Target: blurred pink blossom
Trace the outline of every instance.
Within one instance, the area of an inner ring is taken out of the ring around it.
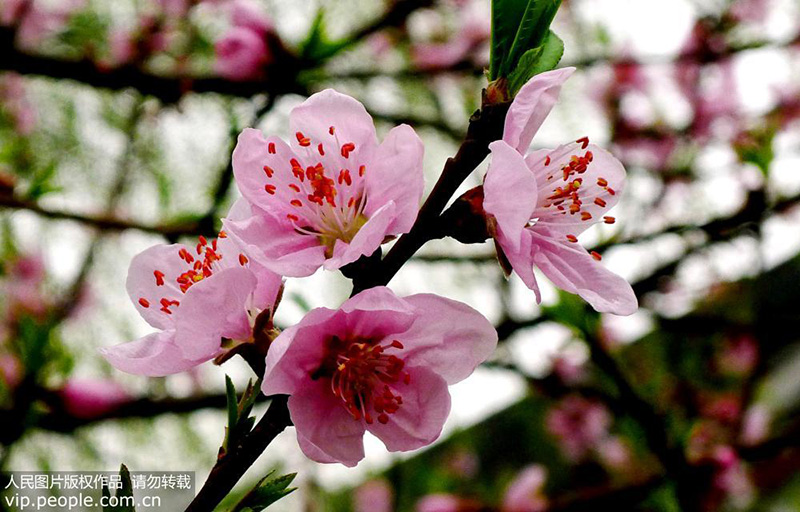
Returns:
[[[231,27],[215,44],[215,72],[221,76],[233,80],[246,80],[258,78],[263,72],[265,66],[271,58],[270,52],[264,37],[247,28],[239,27]]]
[[[505,493],[502,505],[501,512],[543,512],[547,510],[548,506],[548,502],[543,490],[547,479],[547,471],[545,467],[537,464],[534,464],[522,470],[511,483]]]
[[[742,444],[748,446],[753,446],[765,441],[769,436],[772,419],[772,415],[766,407],[756,404],[746,410],[742,423],[740,438]]]
[[[3,385],[7,388],[13,390],[22,380],[24,370],[18,358],[10,355],[0,355],[0,376],[3,381]]]
[[[3,0],[2,5],[0,5],[0,24],[5,25],[13,25],[17,23],[19,17],[22,13],[22,9],[29,0]]]
[[[356,489],[354,493],[354,512],[393,512],[394,508],[394,491],[388,481],[382,479],[380,480],[371,480],[363,484]]]
[[[477,512],[481,509],[481,505],[473,501],[461,498],[457,496],[442,493],[429,495],[424,497],[417,502],[415,509],[416,512]]]
[[[122,386],[110,379],[82,379],[74,378],[68,380],[58,392],[66,412],[77,418],[88,419],[99,417],[114,410],[132,399]]]
[[[565,398],[548,412],[545,421],[548,432],[557,439],[560,447],[565,456],[572,462],[580,462],[598,447],[599,443],[608,437],[608,431],[612,421],[611,415],[602,404],[588,400],[578,395],[570,395]]]
[[[488,56],[482,52],[491,34],[487,5],[483,2],[471,2],[465,7],[458,8],[458,29],[442,42],[412,43],[411,52],[411,59],[414,66],[420,69],[434,69],[447,68],[466,61],[472,61],[481,66],[488,64]]]
[[[14,73],[7,73],[0,77],[0,107],[4,110],[12,117],[16,131],[21,135],[30,135],[35,128],[37,120],[36,112],[31,103],[28,99],[25,90],[25,81],[23,77]]]
[[[759,346],[758,342],[752,335],[744,334],[727,339],[725,344],[721,352],[717,358],[717,363],[718,367],[722,373],[740,376],[745,376],[751,373],[757,364],[759,356]]]
[[[266,35],[274,30],[274,26],[271,18],[264,13],[262,9],[251,0],[232,0],[231,5],[231,21],[233,26],[250,29],[257,34],[262,36]]]
[[[314,309],[297,324],[287,329],[273,342],[266,359],[266,369],[262,390],[268,396],[279,394],[290,395],[288,405],[300,447],[307,457],[322,463],[338,462],[353,467],[364,457],[363,437],[366,430],[380,439],[391,452],[415,450],[431,443],[439,436],[450,409],[449,385],[463,380],[493,352],[498,337],[492,325],[479,313],[466,305],[434,295],[422,294],[399,298],[383,286],[363,291],[345,302],[338,311],[325,308]]]
[[[24,48],[33,49],[46,39],[55,35],[64,29],[71,16],[86,5],[86,0],[64,0],[59,2],[47,4],[47,7],[43,7],[43,2],[32,2],[25,12],[18,25],[16,34],[17,44]]]

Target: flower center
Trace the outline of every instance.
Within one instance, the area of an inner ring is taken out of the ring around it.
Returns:
[[[351,154],[357,148],[353,142],[341,143],[334,127],[330,126],[329,131],[332,141],[313,141],[300,132],[296,133],[298,144],[307,150],[301,161],[294,157],[289,159],[285,168],[290,174],[287,184],[286,179],[276,180],[275,175],[276,171],[267,164],[263,168],[268,181],[263,190],[271,196],[279,192],[278,187],[288,187],[288,195],[280,195],[288,204],[290,212],[285,215],[297,232],[316,237],[326,249],[326,255],[330,257],[337,239],[349,243],[367,220],[364,211],[366,201],[363,177],[366,171],[366,165],[358,165],[351,160]],[[275,143],[268,143],[269,154],[277,154]],[[326,151],[326,143],[333,145],[340,151]]]
[[[389,416],[397,411],[403,402],[402,397],[396,387],[401,382],[406,385],[410,383],[410,373],[402,371],[406,363],[395,354],[385,354],[390,349],[403,350],[403,344],[396,340],[383,345],[376,341],[359,339],[347,341],[334,336],[329,342],[328,351],[322,366],[312,376],[313,380],[324,376],[331,378],[331,390],[336,397],[342,400],[343,405],[356,421],[363,419],[368,425],[374,422],[372,412],[376,413],[378,422],[385,424],[389,421]]]

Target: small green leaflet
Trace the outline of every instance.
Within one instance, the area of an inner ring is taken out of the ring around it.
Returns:
[[[296,473],[271,478],[275,471],[273,470],[260,480],[256,485],[234,508],[231,512],[258,512],[263,510],[273,503],[294,491],[297,488],[288,488],[296,476]]]
[[[548,31],[544,41],[541,45],[528,51],[521,57],[517,66],[509,75],[509,89],[512,96],[516,94],[521,87],[531,78],[536,75],[554,69],[559,63],[564,52],[564,43],[554,32]]]
[[[225,438],[219,454],[220,457],[224,456],[228,451],[231,446],[235,446],[241,438],[251,432],[255,422],[255,417],[250,415],[254,404],[258,396],[258,390],[260,387],[260,381],[255,383],[249,380],[245,390],[241,398],[237,400],[237,394],[233,383],[230,378],[226,375],[227,414],[228,418],[228,424],[225,430]]]

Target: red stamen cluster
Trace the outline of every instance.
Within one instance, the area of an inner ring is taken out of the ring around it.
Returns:
[[[584,179],[580,176],[585,174],[594,159],[593,151],[585,151],[585,153],[572,155],[567,163],[561,167],[560,172],[547,175],[547,183],[555,181],[565,182],[565,184],[557,185],[547,198],[547,202],[540,207],[545,211],[539,211],[540,222],[547,222],[541,218],[554,213],[549,208],[553,207],[557,210],[556,214],[578,216],[581,222],[587,222],[593,219],[592,213],[584,209],[584,200],[591,200],[593,204],[604,209],[608,204],[602,197],[598,197],[592,183],[584,187]],[[608,181],[602,177],[598,177],[596,185],[609,194],[614,195],[615,191],[609,187]],[[576,141],[580,146],[581,150],[586,150],[590,144],[587,136]],[[547,155],[544,162],[545,167],[549,166],[553,161],[562,158],[558,156],[553,157]],[[610,216],[604,216],[603,221],[607,224],[615,224],[615,218]],[[577,237],[571,233],[565,236],[569,242],[573,243],[577,242]]]
[[[403,350],[403,344],[396,340],[384,345],[368,340],[358,340],[347,342],[335,337],[331,341],[330,350],[326,361],[328,367],[325,371],[331,373],[331,390],[336,397],[342,400],[345,407],[356,421],[363,419],[368,424],[375,422],[371,412],[377,413],[377,422],[385,424],[389,421],[389,416],[397,411],[403,402],[401,394],[397,391],[396,386],[401,381],[406,385],[410,383],[410,373],[402,371],[406,363],[396,355],[384,353],[390,349]]]
[[[279,197],[293,208],[284,216],[295,225],[295,229],[302,233],[322,237],[323,243],[330,244],[337,239],[350,240],[360,225],[357,220],[363,211],[365,205],[362,179],[366,171],[366,166],[349,161],[352,153],[357,149],[353,142],[340,143],[336,129],[332,126],[327,130],[340,153],[326,151],[325,145],[332,141],[315,141],[301,132],[295,134],[299,146],[306,149],[305,157],[290,157],[288,167],[278,161],[273,160],[263,167],[266,178],[264,189],[267,194]],[[273,155],[277,154],[276,142],[268,142],[268,154]],[[291,172],[288,182],[281,172]],[[289,188],[288,197],[283,193]],[[359,165],[356,173],[354,165]]]
[[[209,242],[204,236],[200,236],[196,247],[197,259],[185,248],[181,248],[176,255],[190,268],[176,277],[175,283],[180,291],[185,294],[194,284],[212,275],[215,271],[216,263],[222,259],[222,255],[217,252],[217,239],[213,239]],[[166,314],[173,314],[171,308],[180,306],[180,301],[164,296],[157,302],[162,306],[158,309]],[[152,272],[157,288],[167,285],[166,274],[162,271],[157,269]],[[138,302],[141,307],[148,309],[151,305],[151,301],[144,297],[139,297]],[[244,267],[250,260],[243,254],[239,254],[239,264]],[[227,238],[227,234],[221,230],[218,238]]]

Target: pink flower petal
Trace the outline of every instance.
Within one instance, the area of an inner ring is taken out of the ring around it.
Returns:
[[[424,187],[423,164],[424,147],[420,138],[409,125],[401,125],[392,129],[378,148],[373,160],[366,172],[366,189],[368,200],[365,212],[369,218],[385,204],[392,200],[396,206],[396,215],[388,229],[391,234],[399,234],[408,232],[416,219]]]
[[[288,403],[291,419],[297,430],[300,447],[306,456],[318,462],[328,463],[337,462],[353,468],[364,456],[363,435],[365,430],[362,422],[354,420],[338,399],[331,394],[327,381],[321,379],[308,381],[290,396]]]
[[[530,229],[527,229],[522,232],[521,242],[518,250],[514,251],[508,246],[504,245],[502,241],[498,243],[504,251],[505,256],[513,269],[527,287],[534,291],[537,303],[541,303],[541,294],[533,269],[532,253],[533,235]]]
[[[289,162],[297,157],[288,144],[278,137],[264,137],[260,130],[247,128],[239,136],[232,157],[234,175],[239,189],[243,196],[252,204],[263,210],[283,219],[287,213],[291,213],[290,202],[294,196],[289,186],[294,182]],[[269,184],[276,186],[273,194],[268,193],[264,187]],[[266,168],[274,170],[271,178],[267,174]],[[274,148],[274,152],[270,152],[270,148]]]
[[[299,132],[310,139],[313,145],[337,139],[340,147],[332,150],[338,154],[342,145],[350,143],[356,145],[349,158],[364,162],[377,146],[377,138],[372,118],[361,103],[349,96],[339,93],[332,89],[326,89],[310,97],[290,113],[290,131],[293,135]],[[294,139],[291,139],[296,148],[305,151]],[[334,127],[334,136],[330,132],[330,127]]]
[[[246,312],[247,300],[257,284],[252,272],[245,268],[228,268],[217,272],[211,277],[198,282],[188,290],[176,312],[176,343],[188,359],[202,359],[213,358],[221,352],[221,337],[232,339],[247,340],[252,336]]]
[[[177,285],[176,278],[187,270],[187,265],[178,255],[179,251],[186,248],[183,244],[162,245],[151,247],[136,255],[131,262],[126,283],[128,293],[134,305],[141,315],[151,326],[161,329],[167,329],[174,325],[174,317],[160,310],[159,304],[160,298],[177,299],[182,299],[183,294]],[[156,271],[164,273],[161,278],[155,275]]]
[[[349,299],[341,306],[340,310],[348,315],[346,320],[348,332],[358,337],[379,339],[408,330],[415,321],[415,317],[418,312],[407,300],[397,297],[388,287],[375,287],[364,291]]]
[[[536,75],[523,86],[517,94],[510,108],[505,120],[503,140],[518,151],[523,154],[527,151],[534,136],[556,103],[562,85],[574,72],[576,68],[564,68]]]
[[[503,141],[496,141],[489,145],[492,158],[484,183],[484,210],[496,219],[499,237],[503,241],[504,249],[511,251],[519,251],[523,230],[531,219],[532,214],[536,207],[537,187],[536,177],[529,168],[521,154]]]
[[[638,301],[629,283],[619,276],[606,269],[601,263],[597,261],[580,245],[558,240],[552,237],[557,235],[542,228],[534,230],[532,254],[534,263],[558,287],[570,293],[578,294],[598,311],[622,315],[631,315],[638,309]]]
[[[537,151],[524,158],[529,167],[535,174],[539,184],[538,207],[533,216],[538,218],[536,226],[545,226],[551,231],[566,235],[578,235],[596,223],[605,221],[609,211],[617,204],[625,186],[626,171],[618,159],[605,150],[593,144],[588,144],[584,149],[580,143],[571,143],[550,151]],[[568,199],[561,204],[563,210],[558,210],[555,205],[544,206],[554,202],[550,197],[557,195],[558,189],[570,186],[575,180],[580,180],[580,186],[577,190],[581,202],[579,211],[572,213],[568,210],[572,202]],[[562,168],[569,163],[573,156],[583,157],[587,154],[592,154],[592,160],[582,174],[573,174],[565,182]]]
[[[445,380],[431,369],[423,367],[406,369],[410,377],[409,384],[399,383],[395,385],[396,393],[402,395],[403,403],[396,412],[390,415],[387,423],[383,424],[377,421],[366,428],[381,440],[389,451],[408,451],[426,446],[438,438],[450,411],[450,395]]]
[[[175,333],[172,329],[151,334],[137,340],[111,347],[98,349],[102,356],[116,369],[133,374],[155,377],[168,375],[185,371],[212,358],[210,357],[199,360],[187,359],[175,343]]]
[[[496,346],[498,338],[495,328],[482,314],[465,304],[431,294],[417,294],[405,298],[404,301],[416,307],[417,316],[413,326],[406,332],[396,337],[405,346],[404,357],[406,364],[417,367],[427,367],[442,376],[448,384],[457,383],[469,376],[477,366],[490,357]]]
[[[344,330],[345,323],[337,311],[324,308],[316,308],[310,312],[297,324],[284,330],[273,342],[266,358],[266,369],[261,391],[268,396],[279,394],[293,394],[319,368],[326,348],[326,340],[331,336],[338,333],[333,324],[338,320]]]
[[[304,277],[312,274],[325,262],[325,247],[320,245],[314,238],[297,233],[288,223],[263,211],[244,221],[222,220],[227,233],[239,242],[247,254],[265,268],[281,275],[292,277]]]

